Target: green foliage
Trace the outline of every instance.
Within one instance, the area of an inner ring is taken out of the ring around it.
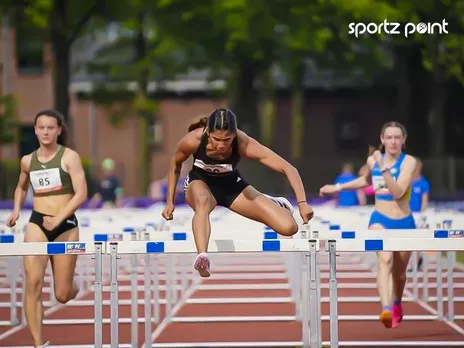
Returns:
[[[0,96],[0,145],[14,143],[17,138],[18,125],[17,116],[17,104],[14,97],[10,94]]]

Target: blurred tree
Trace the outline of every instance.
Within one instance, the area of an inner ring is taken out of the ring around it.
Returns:
[[[205,68],[212,78],[220,76],[228,80],[227,89],[231,107],[238,116],[240,121],[240,127],[252,137],[261,138],[261,133],[267,134],[270,128],[266,127],[262,130],[259,114],[263,115],[261,119],[272,118],[273,110],[273,82],[269,70],[276,58],[276,48],[279,44],[279,38],[275,31],[281,20],[281,15],[286,6],[286,2],[278,0],[271,2],[264,0],[229,0],[225,1],[201,0],[194,3],[186,0],[165,0],[158,3],[159,11],[157,18],[162,33],[181,43],[187,52],[196,53],[189,56],[195,61],[194,66]],[[258,83],[262,92],[257,94]],[[269,141],[268,134],[265,141]]]
[[[109,110],[110,120],[115,126],[121,124],[127,116],[134,113],[139,117],[138,142],[138,165],[140,169],[139,188],[141,194],[146,194],[152,178],[152,154],[157,142],[155,131],[157,123],[156,116],[158,105],[156,94],[162,93],[164,80],[175,77],[176,73],[185,72],[188,68],[188,57],[175,41],[168,37],[159,34],[155,20],[157,13],[156,3],[141,0],[128,3],[122,2],[113,6],[104,18],[94,21],[92,30],[97,31],[108,27],[110,22],[116,28],[113,32],[114,39],[99,49],[94,57],[84,65],[87,73],[94,77],[95,89],[90,98],[97,103],[105,106]],[[128,88],[135,81],[135,88]]]
[[[367,41],[377,40],[382,44],[387,43],[394,60],[394,69],[398,99],[397,113],[402,119],[407,120],[410,135],[408,143],[408,148],[412,153],[420,155],[430,155],[435,158],[441,158],[445,157],[446,131],[445,125],[448,117],[445,113],[446,95],[446,80],[455,80],[464,83],[464,77],[462,69],[464,62],[464,1],[458,0],[421,1],[417,0],[385,1],[380,5],[374,1],[366,1],[359,3],[342,2],[341,0],[330,0],[338,3],[345,12],[351,14],[356,21],[365,23],[371,20],[378,23],[388,18],[388,22],[398,22],[402,24],[400,35],[370,35],[362,38],[362,45]],[[438,190],[442,191],[445,180],[443,171],[437,169],[434,173],[434,181]],[[378,12],[377,20],[371,15],[377,11],[368,11],[374,6],[383,6],[383,10]],[[417,33],[416,27],[418,23],[423,23],[427,29],[424,33]],[[406,24],[410,30],[408,35],[403,34]],[[385,15],[389,12],[390,16]]]
[[[69,113],[69,105],[70,101],[68,89],[70,81],[70,54],[72,45],[82,32],[84,28],[91,18],[104,8],[106,1],[102,0],[94,0],[86,2],[71,0],[35,0],[31,1],[23,0],[2,0],[0,3],[0,10],[10,15],[14,18],[16,23],[24,21],[28,21],[43,33],[44,42],[50,42],[53,54],[53,71],[54,75],[53,84],[55,108],[63,114],[70,129],[70,141],[73,142],[73,136],[71,120]]]
[[[0,98],[0,145],[10,144],[15,142],[17,138],[18,125],[17,118],[17,113],[16,102],[13,95],[9,94],[5,95],[1,95]]]

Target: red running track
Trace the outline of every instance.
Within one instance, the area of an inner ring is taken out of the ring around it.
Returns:
[[[230,271],[216,271],[211,277],[196,284],[188,301],[179,307],[174,317],[188,319],[194,317],[255,316],[295,316],[295,305],[284,301],[292,296],[284,271],[266,271],[267,264],[261,271],[243,273],[247,279],[223,279]],[[152,324],[151,330],[155,335],[155,342],[160,344],[167,343],[176,344],[189,343],[199,348],[202,342],[248,342],[302,341],[302,322],[293,321],[271,322],[162,322],[159,326]],[[339,341],[389,341],[393,342],[406,341],[463,341],[464,336],[445,323],[438,321],[405,321],[398,329],[386,329],[376,320],[373,321],[339,321]],[[93,323],[85,324],[44,325],[44,340],[50,340],[53,346],[93,345]],[[46,315],[46,319],[94,319],[93,305],[86,306],[63,306]],[[31,346],[31,340],[25,328],[0,328],[0,347],[14,347]],[[353,315],[364,314],[378,316],[380,307],[379,303],[340,302],[338,306],[339,315]],[[375,284],[375,278],[353,278],[351,279],[339,279],[339,297],[377,296],[375,289],[342,289],[343,283],[368,283]],[[280,298],[284,303],[222,303],[199,304],[194,302],[204,299],[215,299],[258,298]],[[405,315],[431,315],[430,311],[419,304],[407,302],[404,305]],[[120,344],[130,344],[131,324],[119,324],[119,334]],[[130,318],[131,312],[130,305],[119,305],[119,318]],[[110,343],[110,324],[103,324],[103,338],[105,345]],[[328,322],[324,321],[322,327],[322,341],[329,341],[329,331]],[[139,347],[144,342],[144,323],[139,323],[138,327]],[[255,290],[234,290],[229,288],[240,285],[258,285]],[[8,320],[8,308],[0,308],[0,320]],[[464,303],[457,303],[455,307],[456,314],[464,314]],[[329,315],[328,303],[322,303],[322,315]],[[139,318],[144,318],[144,304],[139,304],[138,308]],[[120,292],[119,299],[130,299],[130,292]],[[88,293],[78,300],[93,300],[93,294]],[[267,274],[278,279],[258,279],[259,275]],[[464,296],[464,289],[455,289],[455,296]],[[105,305],[103,314],[105,318],[109,318],[109,306]],[[4,303],[10,300],[7,295],[0,295],[0,301]],[[321,296],[328,297],[328,289],[323,287]],[[212,285],[224,287],[220,290],[208,290]],[[283,289],[263,289],[274,285]],[[144,292],[139,290],[139,299],[143,300]],[[430,296],[436,295],[434,289],[429,289]],[[120,285],[129,285],[129,281],[120,281]],[[104,292],[104,299],[109,299],[109,292]],[[164,305],[161,305],[161,314],[164,318]],[[165,291],[160,291],[161,298],[165,298]],[[322,284],[327,284],[327,279],[323,278]],[[48,300],[48,294],[44,294],[44,300]],[[435,304],[430,304],[433,310]],[[17,301],[21,301],[20,294]]]

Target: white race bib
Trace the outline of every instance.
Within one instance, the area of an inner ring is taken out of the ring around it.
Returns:
[[[194,163],[194,166],[211,173],[217,174],[221,174],[228,173],[233,171],[233,167],[232,164],[207,164],[204,162],[198,159],[196,159]]]
[[[384,189],[388,189],[387,188],[384,178],[380,176],[375,176],[372,178],[372,182],[373,188],[375,191]]]
[[[45,193],[57,191],[61,190],[63,187],[61,179],[60,172],[59,168],[54,168],[50,169],[46,169],[34,171],[30,172],[30,180],[33,188],[36,193]]]

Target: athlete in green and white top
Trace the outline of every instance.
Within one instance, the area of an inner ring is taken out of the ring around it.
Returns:
[[[53,241],[70,242],[79,240],[79,233],[78,222],[74,214],[87,197],[87,186],[84,173],[79,154],[65,146],[67,132],[62,115],[54,110],[44,110],[37,114],[34,122],[35,132],[40,145],[39,149],[21,159],[21,170],[17,187],[14,196],[14,209],[6,224],[11,227],[15,225],[30,185],[33,191],[33,210],[28,224],[24,242],[46,242]],[[26,278],[26,290],[24,298],[25,315],[32,338],[35,347],[46,347],[48,343],[43,344],[42,333],[42,317],[43,307],[41,299],[43,279],[48,261],[48,255],[24,256],[24,266]],[[73,255],[56,255],[50,256],[53,270],[55,297],[60,303],[66,303],[77,296],[78,289],[74,282],[74,272],[77,259],[76,250],[72,249]]]

